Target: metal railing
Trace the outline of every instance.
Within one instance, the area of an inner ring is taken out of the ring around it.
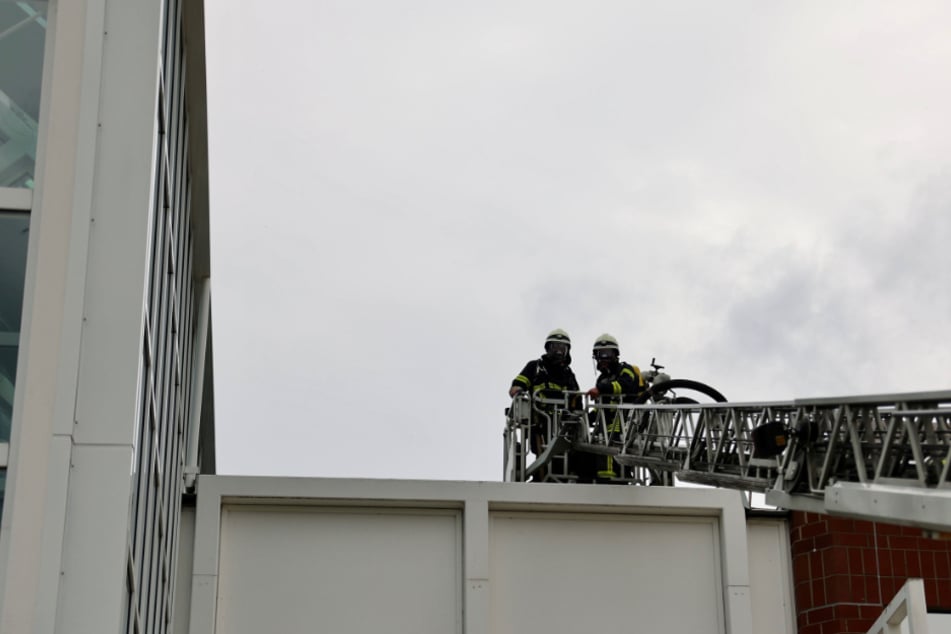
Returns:
[[[951,528],[951,391],[943,391],[757,403],[599,405],[582,396],[582,412],[569,410],[570,393],[562,399],[532,399],[521,394],[514,399],[507,418],[505,480],[522,481],[541,473],[547,481],[571,481],[571,453],[607,455],[625,468],[614,481],[635,484],[671,484],[676,480],[764,493],[778,506],[828,512],[830,489],[841,492],[846,485],[861,485],[844,494],[848,503],[861,496],[851,491],[871,493],[870,504],[882,504],[881,516],[920,526]],[[886,500],[881,487],[940,502],[940,508],[932,505],[930,518],[892,517],[909,511]],[[540,452],[530,461],[528,454],[530,428],[541,434]],[[620,432],[608,433],[608,422],[620,417]]]

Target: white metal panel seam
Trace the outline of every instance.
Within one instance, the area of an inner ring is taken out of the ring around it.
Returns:
[[[195,529],[193,557],[191,609],[189,634],[214,634],[215,630],[220,546],[222,501],[218,477],[199,475],[197,482],[197,502],[195,518]]]
[[[490,583],[488,568],[489,552],[489,509],[487,500],[470,498],[465,500],[464,515],[464,535],[463,539],[465,578],[464,609],[466,634],[488,634]]]
[[[720,517],[720,536],[723,572],[724,602],[726,610],[726,622],[728,634],[753,634],[752,606],[750,596],[750,590],[747,531],[745,512],[741,492],[731,491],[732,495],[724,500]]]

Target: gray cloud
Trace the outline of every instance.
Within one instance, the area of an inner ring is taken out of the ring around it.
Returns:
[[[425,2],[327,2],[272,7],[207,2],[216,392],[220,469],[224,472],[423,478],[498,479],[501,471],[501,427],[507,384],[525,361],[541,353],[544,334],[553,327],[567,328],[574,340],[575,369],[583,386],[593,381],[589,345],[604,330],[618,336],[626,359],[645,367],[654,355],[676,375],[708,381],[736,401],[946,388],[951,380],[948,346],[951,152],[949,6],[936,0],[898,9],[891,2],[753,4],[496,1],[467,5]]]

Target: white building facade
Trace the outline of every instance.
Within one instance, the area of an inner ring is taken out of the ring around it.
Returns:
[[[210,399],[202,401],[211,376],[207,278],[209,274],[202,4],[191,1],[120,0],[0,1],[0,329],[0,464],[4,477],[3,517],[0,527],[0,632],[167,632],[171,626],[185,471],[214,470]]]

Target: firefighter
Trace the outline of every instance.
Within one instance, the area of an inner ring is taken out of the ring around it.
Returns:
[[[609,404],[632,403],[645,387],[645,383],[638,367],[621,361],[618,342],[612,335],[605,333],[598,337],[593,346],[593,355],[599,375],[596,380],[596,385],[587,391],[588,396],[600,404]],[[618,464],[617,466],[610,455],[598,459],[597,480],[609,480],[623,475]],[[621,425],[623,412],[619,410],[605,410],[608,440],[617,440],[622,429]]]
[[[547,398],[561,398],[565,391],[580,391],[579,384],[570,366],[571,360],[570,352],[571,344],[568,334],[563,329],[554,329],[547,335],[544,345],[545,353],[538,359],[529,361],[511,383],[509,394],[513,398],[522,391],[529,391],[532,395]],[[547,421],[533,409],[530,436],[531,450],[536,456],[540,455],[549,440],[548,435]],[[580,404],[580,398],[576,398],[572,404],[576,410]],[[540,473],[538,479],[544,478],[544,473]]]

